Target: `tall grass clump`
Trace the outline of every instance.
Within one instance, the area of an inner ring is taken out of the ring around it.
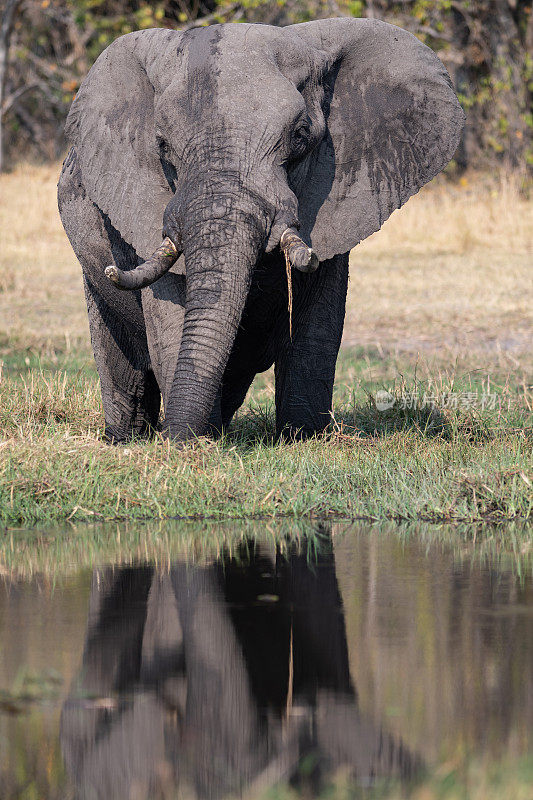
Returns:
[[[370,519],[476,520],[490,518],[496,521],[530,516],[533,509],[531,478],[532,431],[525,426],[521,407],[510,406],[504,413],[505,397],[491,417],[479,418],[473,413],[424,411],[419,409],[378,412],[372,395],[354,396],[352,405],[340,404],[325,435],[305,441],[275,441],[272,412],[245,409],[228,432],[217,441],[202,437],[179,448],[156,433],[151,441],[133,441],[124,446],[112,448],[102,441],[102,416],[96,379],[31,373],[20,381],[3,380],[0,384],[0,425],[4,434],[0,446],[0,519],[5,526],[78,519],[104,520],[155,517],[227,518],[331,515]]]

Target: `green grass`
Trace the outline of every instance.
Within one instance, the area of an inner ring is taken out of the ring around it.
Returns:
[[[29,372],[45,373],[61,371],[73,376],[81,372],[88,376],[95,377],[97,373],[92,353],[88,349],[78,347],[73,350],[67,341],[63,342],[26,342],[23,337],[14,336],[10,338],[0,332],[0,375],[15,380],[19,380]]]
[[[340,358],[333,418],[326,434],[306,442],[275,442],[271,377],[268,373],[257,381],[245,406],[226,435],[217,442],[203,437],[181,449],[159,438],[111,449],[102,440],[103,419],[96,376],[85,368],[88,354],[77,354],[61,369],[9,373],[0,381],[0,522],[7,526],[78,520],[104,520],[178,517],[215,518],[334,516],[372,520],[489,521],[498,522],[530,517],[533,512],[531,394],[522,381],[490,381],[477,373],[454,376],[440,372],[435,378],[422,381],[398,375],[394,382],[385,377],[393,372],[389,357],[348,349]],[[398,400],[392,409],[380,412],[375,406],[375,392],[385,386]],[[467,392],[472,396],[495,395],[494,408],[462,407]],[[448,392],[459,399],[458,408],[442,406]],[[430,396],[438,399],[435,409],[423,402]]]

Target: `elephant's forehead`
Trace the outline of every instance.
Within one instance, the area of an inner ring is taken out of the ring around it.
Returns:
[[[178,52],[183,61],[189,80],[215,79],[219,91],[227,88],[234,92],[248,90],[252,85],[256,92],[268,92],[270,84],[275,82],[280,73],[297,85],[307,79],[311,73],[322,66],[323,55],[290,30],[263,25],[245,24],[223,24],[190,31],[182,37]]]
[[[304,103],[296,88],[301,85],[322,66],[321,54],[309,46],[294,33],[269,26],[243,24],[239,25],[219,25],[193,31],[185,36],[180,46],[180,55],[187,79],[178,91],[196,106],[200,93],[203,99],[205,118],[217,113],[228,119],[250,111],[268,114],[273,123],[284,122],[304,107]],[[212,103],[205,103],[209,97]]]

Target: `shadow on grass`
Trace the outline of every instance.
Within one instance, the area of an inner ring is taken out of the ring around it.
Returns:
[[[368,394],[367,402],[353,405],[339,404],[333,409],[330,422],[322,434],[317,435],[317,439],[328,438],[372,439],[383,438],[400,433],[409,433],[433,439],[439,438],[450,442],[460,437],[471,443],[491,441],[496,434],[493,416],[484,418],[474,412],[464,412],[443,410],[433,405],[414,404],[410,407],[396,401],[391,408],[381,409],[377,403],[375,395]],[[258,405],[252,403],[242,412],[237,415],[225,435],[226,442],[231,445],[252,446],[259,444],[270,446],[277,442],[274,404]]]

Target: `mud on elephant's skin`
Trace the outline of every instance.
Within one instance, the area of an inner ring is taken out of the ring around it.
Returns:
[[[388,216],[449,162],[458,144],[464,117],[444,67],[432,51],[407,32],[377,20],[331,19],[280,28],[257,25],[217,25],[184,33],[160,29],[141,31],[119,38],[102,53],[86,77],[70,110],[66,130],[72,145],[59,181],[59,207],[65,230],[82,265],[93,348],[101,383],[107,438],[117,441],[148,433],[156,425],[163,396],[166,432],[179,440],[227,425],[242,402],[255,375],[275,364],[277,430],[306,435],[323,430],[329,419],[336,360],[343,327],[350,249],[381,226]],[[285,254],[293,264],[293,337],[289,336]]]
[[[187,796],[202,798],[263,794],[267,786],[281,780],[293,784],[307,774],[314,791],[342,768],[355,780],[365,781],[391,776],[413,778],[422,763],[406,746],[361,713],[350,675],[343,611],[335,571],[332,537],[323,535],[318,554],[311,559],[304,540],[285,555],[247,540],[233,557],[227,554],[205,567],[176,562],[163,572],[146,567],[98,570],[93,578],[83,664],[61,714],[61,745],[66,767],[80,798],[154,798],[176,796],[177,786]]]

